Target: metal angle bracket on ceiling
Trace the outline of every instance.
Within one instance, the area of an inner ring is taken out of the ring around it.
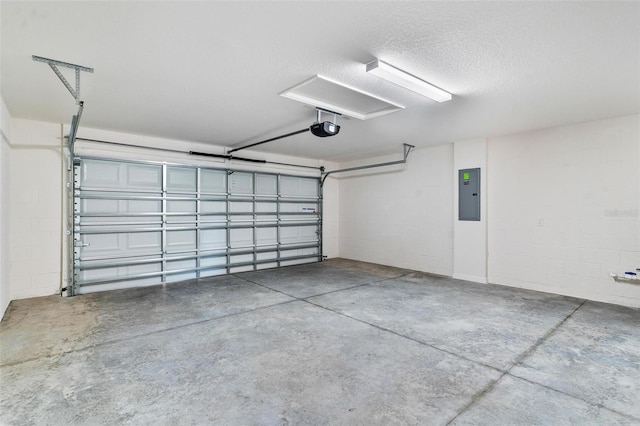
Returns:
[[[93,68],[78,65],[56,60],[33,55],[32,58],[34,61],[47,63],[65,86],[69,91],[76,101],[77,106],[80,104],[80,71],[83,71],[93,73]],[[59,66],[70,68],[75,70],[75,90],[71,85],[57,67]]]
[[[325,173],[321,181],[321,186],[323,186],[325,181],[328,176],[332,174],[353,171],[374,168],[395,165],[402,164],[406,164],[408,156],[410,152],[416,146],[405,143],[403,143],[403,159],[395,161],[380,163],[366,165],[349,168],[333,170]]]
[[[74,144],[78,128],[84,105],[83,101],[80,100],[80,71],[83,71],[93,73],[93,68],[78,65],[43,57],[32,55],[32,59],[37,62],[42,62],[47,63],[58,77],[74,98],[77,105],[79,105],[78,113],[72,117],[70,133],[68,140],[68,144],[70,152],[73,155]],[[71,85],[57,67],[59,66],[74,69],[75,71],[75,90]]]

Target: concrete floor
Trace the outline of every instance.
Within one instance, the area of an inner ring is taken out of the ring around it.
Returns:
[[[10,425],[140,424],[169,425],[208,424],[235,425],[340,424],[366,425],[415,424],[429,425],[600,424],[640,424],[640,310],[491,285],[480,285],[403,270],[338,259],[322,263],[218,277],[178,284],[66,298],[54,296],[12,302],[0,326],[0,423]]]

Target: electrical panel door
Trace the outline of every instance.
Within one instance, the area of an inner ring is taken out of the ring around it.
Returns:
[[[480,221],[480,206],[481,202],[480,185],[480,168],[474,168],[472,169],[467,169],[459,170],[459,174],[458,178],[459,182],[459,221]]]

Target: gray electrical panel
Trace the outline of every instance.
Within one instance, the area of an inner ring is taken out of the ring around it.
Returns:
[[[472,169],[467,169],[459,170],[459,221],[480,221],[480,168],[474,168]]]

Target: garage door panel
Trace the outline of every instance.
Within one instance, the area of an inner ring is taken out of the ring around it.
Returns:
[[[259,174],[259,172],[256,176],[256,194],[263,196],[277,196],[277,186],[278,184],[276,175]]]
[[[270,227],[268,228],[257,228],[255,232],[256,232],[256,243],[258,246],[277,245],[278,241],[277,227]]]
[[[122,187],[121,175],[120,171],[123,165],[119,163],[93,160],[88,160],[82,164],[82,179],[79,186],[84,187],[109,188],[118,188]]]
[[[168,282],[172,282],[179,281],[196,278],[196,269],[197,265],[195,260],[183,260],[179,261],[167,261],[166,267],[168,274],[166,280]],[[188,272],[175,273],[173,272],[179,271],[183,271],[188,269]]]
[[[274,250],[275,251],[257,253],[256,256],[257,260],[260,261],[270,260],[274,260],[278,259],[278,252]]]
[[[227,209],[227,201],[201,201],[201,213],[226,213]]]
[[[162,225],[162,218],[160,215],[152,216],[129,216],[119,215],[117,216],[112,216],[106,217],[102,216],[94,217],[83,217],[81,223],[85,230],[91,230],[98,231],[103,230],[108,227],[116,227],[120,230],[125,230],[126,228],[137,229],[143,225],[147,225],[158,228]],[[105,225],[107,219],[111,225],[106,227]]]
[[[276,268],[278,267],[278,263],[276,262],[271,262],[269,263],[259,263],[256,267],[257,270],[268,269]]]
[[[81,203],[81,211],[84,213],[116,213],[120,212],[120,205],[119,200],[115,199],[84,199]]]
[[[244,195],[250,195],[254,193],[253,186],[253,173],[233,172],[229,178],[229,191],[231,194]]]
[[[197,246],[196,245],[196,230],[188,230],[184,231],[180,230],[176,230],[172,231],[166,231],[166,253],[185,251],[186,250],[195,250]]]
[[[126,186],[131,189],[158,191],[162,190],[162,170],[160,166],[152,165],[141,165],[125,164],[123,168],[123,177],[126,182]]]
[[[241,255],[234,255],[230,256],[230,263],[234,264],[243,263],[251,263],[253,260],[253,254],[243,254]]]
[[[192,215],[187,215],[187,213],[197,213],[197,205],[196,201],[172,200],[167,201],[167,213],[173,213],[173,215],[169,215],[165,221],[169,224],[179,224],[190,223],[192,224],[196,222],[198,216]]]
[[[244,226],[250,226],[252,225],[254,221],[254,217],[251,215],[232,215],[230,221],[230,227],[232,227],[237,226],[235,227]]]
[[[316,213],[317,209],[317,204],[313,203],[285,203],[281,205],[280,211],[284,213]]]
[[[288,250],[283,250],[281,253],[281,258],[285,259],[286,258],[287,258],[310,255],[314,255],[318,253],[317,248],[313,247],[315,248],[296,249]]]
[[[253,244],[253,228],[242,228],[238,229],[230,229],[230,236],[229,247],[233,249],[234,248],[242,248],[251,247]]]
[[[318,239],[318,227],[314,225],[312,226],[297,226],[285,227],[281,229],[281,242],[288,244],[299,244],[307,242],[312,242]]]
[[[223,170],[219,170],[201,169],[201,180],[200,178],[201,185],[200,191],[204,194],[227,194],[227,171]]]
[[[256,219],[256,224],[260,226],[277,226],[278,224],[278,216],[276,215],[259,215]]]
[[[204,250],[217,249],[223,249],[227,247],[227,233],[226,229],[209,229],[205,230],[200,230],[200,249]]]
[[[121,211],[130,212],[138,212],[142,213],[151,212],[161,212],[162,208],[162,204],[161,201],[147,200],[123,200],[120,202],[121,206]]]
[[[280,194],[285,197],[290,196],[300,196],[299,179],[288,177],[282,177],[280,183]]]
[[[173,200],[169,200],[167,203],[167,211],[174,213],[181,213],[185,212],[189,213],[193,212],[195,214],[197,205],[196,201]]]
[[[166,186],[167,192],[189,192],[194,193],[196,192],[197,178],[197,170],[192,168],[168,167],[167,170],[167,182]]]
[[[110,221],[119,221],[119,218],[125,218],[125,221],[130,221],[134,218],[146,217],[151,219],[160,217],[161,205],[161,201],[143,200],[129,200],[107,199],[82,199],[81,204],[80,212],[85,216],[84,219],[94,219],[92,215],[105,217]],[[98,221],[106,222],[107,219],[101,219]],[[159,213],[155,215],[152,213]]]
[[[116,255],[121,252],[123,246],[121,241],[122,235],[120,234],[115,233],[111,234],[90,234],[82,236],[82,241],[80,245],[82,249],[82,257],[89,257],[111,255]]]
[[[321,257],[318,233],[320,221],[319,179],[315,178],[290,176],[256,172],[226,170],[103,159],[82,159],[74,161],[74,269],[75,291],[81,293],[132,286],[137,286],[281,266],[296,261],[319,261]]]
[[[130,288],[135,287],[141,287],[157,285],[160,283],[156,275],[153,277],[135,278],[129,277],[125,277],[121,280],[112,281],[102,284],[97,284],[93,283],[89,285],[79,286],[76,294],[87,294],[106,291],[110,291]]]
[[[82,271],[80,276],[82,281],[104,281],[150,274],[160,272],[162,267],[161,262],[148,264],[128,266],[112,267],[96,268]]]
[[[306,258],[304,259],[299,259],[283,260],[280,262],[280,266],[291,266],[304,264],[309,263],[314,263],[318,261],[314,258]]]
[[[98,188],[119,189],[126,188],[129,190],[150,190],[161,191],[162,171],[161,166],[153,165],[134,164],[115,162],[104,160],[86,160],[82,166],[82,178],[79,186],[85,188]]]
[[[282,176],[280,182],[280,194],[284,197],[305,197],[314,198],[318,196],[319,194],[317,179],[288,176]]]
[[[215,257],[205,257],[200,259],[200,276],[203,277],[221,275],[227,273],[227,260],[226,256],[217,256]]]
[[[269,202],[259,201],[261,202],[256,202],[256,206],[255,209],[257,213],[276,213],[278,210],[278,204],[275,202]]]
[[[134,199],[142,196],[138,193],[112,193],[108,195],[112,198],[85,198],[81,200],[81,204],[80,213],[115,213],[138,212],[160,212],[162,207],[161,200]],[[94,191],[89,193],[94,196],[98,196],[101,194]],[[149,195],[155,195],[159,198],[161,193]]]
[[[80,245],[82,258],[107,257],[139,256],[146,254],[153,254],[161,252],[161,232],[144,232],[142,233],[119,233],[91,234],[83,235]]]
[[[125,245],[124,250],[128,252],[141,252],[158,251],[162,249],[161,238],[161,232],[134,232],[136,233],[123,234]]]
[[[318,197],[319,195],[319,189],[317,183],[314,179],[304,178],[300,178],[300,188],[301,196]]]
[[[249,201],[247,202],[231,202],[230,204],[229,211],[235,213],[252,213],[253,211],[253,202]]]

